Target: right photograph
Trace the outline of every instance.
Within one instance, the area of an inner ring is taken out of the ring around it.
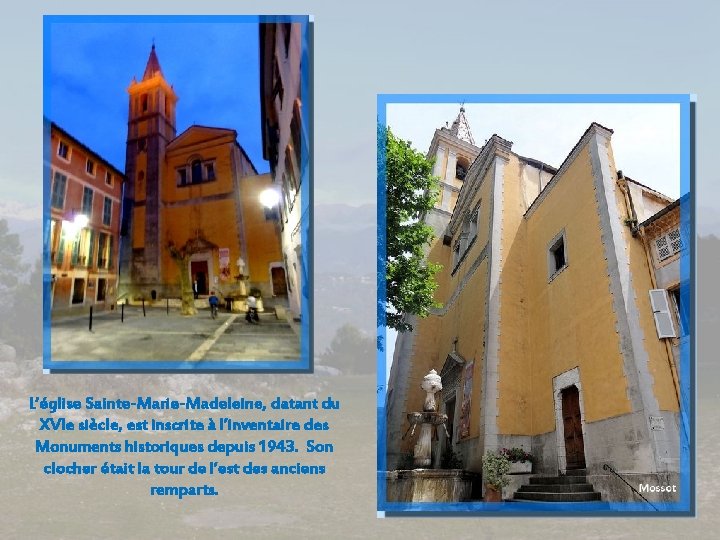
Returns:
[[[689,95],[380,95],[378,101],[378,327],[378,510],[388,514],[423,511],[534,514],[545,512],[574,514],[630,513],[692,515],[695,500],[694,415],[694,195],[693,162],[694,98]]]

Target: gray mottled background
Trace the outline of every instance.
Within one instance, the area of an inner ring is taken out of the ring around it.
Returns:
[[[41,253],[42,109],[42,13],[310,13],[315,15],[315,350],[331,365],[358,353],[333,340],[339,328],[349,323],[362,339],[374,333],[376,94],[397,92],[552,93],[697,93],[698,261],[698,519],[647,518],[600,519],[436,518],[375,518],[375,380],[358,361],[346,365],[342,377],[247,375],[200,376],[94,375],[41,375],[40,360],[20,351],[38,350],[41,342],[40,307],[29,307],[10,319],[7,309],[9,294],[0,299],[5,346],[0,347],[0,494],[0,538],[237,538],[240,534],[260,538],[439,538],[558,538],[710,537],[717,533],[720,517],[716,509],[720,452],[720,398],[717,361],[720,288],[715,280],[720,259],[720,223],[720,187],[713,172],[720,136],[716,126],[720,113],[720,82],[717,71],[717,7],[712,2],[620,1],[593,3],[567,1],[465,2],[366,2],[354,4],[316,1],[210,2],[120,1],[93,2],[40,0],[7,6],[0,27],[0,215],[19,236],[27,263],[32,264]],[[331,393],[343,402],[343,410],[325,418],[333,423],[336,452],[325,477],[273,479],[240,478],[220,482],[221,498],[178,500],[147,497],[148,482],[136,479],[46,479],[38,470],[45,459],[33,455],[35,417],[26,411],[27,394],[129,396],[139,392],[166,395],[229,393],[263,397]]]

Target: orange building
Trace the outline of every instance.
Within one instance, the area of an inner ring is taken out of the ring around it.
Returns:
[[[120,226],[120,207],[124,177],[122,173],[89,148],[52,122],[50,128],[50,242],[49,246],[51,271],[52,309],[54,313],[94,306],[102,309],[114,306],[117,292],[118,268],[118,242]]]
[[[153,45],[141,82],[133,80],[128,90],[130,99],[126,161],[126,173],[129,180],[125,193],[121,265],[122,281],[121,294],[131,300],[141,298],[180,297],[180,270],[187,270],[200,295],[205,295],[214,290],[224,297],[244,297],[252,287],[267,296],[273,295],[273,268],[283,267],[275,212],[266,214],[259,200],[259,194],[271,184],[270,175],[259,175],[238,141],[235,130],[195,125],[176,136],[175,108],[178,98],[164,77]],[[170,247],[185,248],[191,253],[187,268],[172,257]]]

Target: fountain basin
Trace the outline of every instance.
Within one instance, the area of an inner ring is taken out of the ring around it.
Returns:
[[[480,475],[475,473],[471,473],[461,469],[414,469],[391,471],[386,473],[386,496],[388,502],[458,502],[471,500],[473,489],[473,482],[479,485]]]

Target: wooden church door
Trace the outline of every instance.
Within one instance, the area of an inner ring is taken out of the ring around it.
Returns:
[[[576,469],[585,468],[584,446],[579,398],[579,392],[577,386],[572,386],[562,391],[562,411],[566,456],[566,469]]]

